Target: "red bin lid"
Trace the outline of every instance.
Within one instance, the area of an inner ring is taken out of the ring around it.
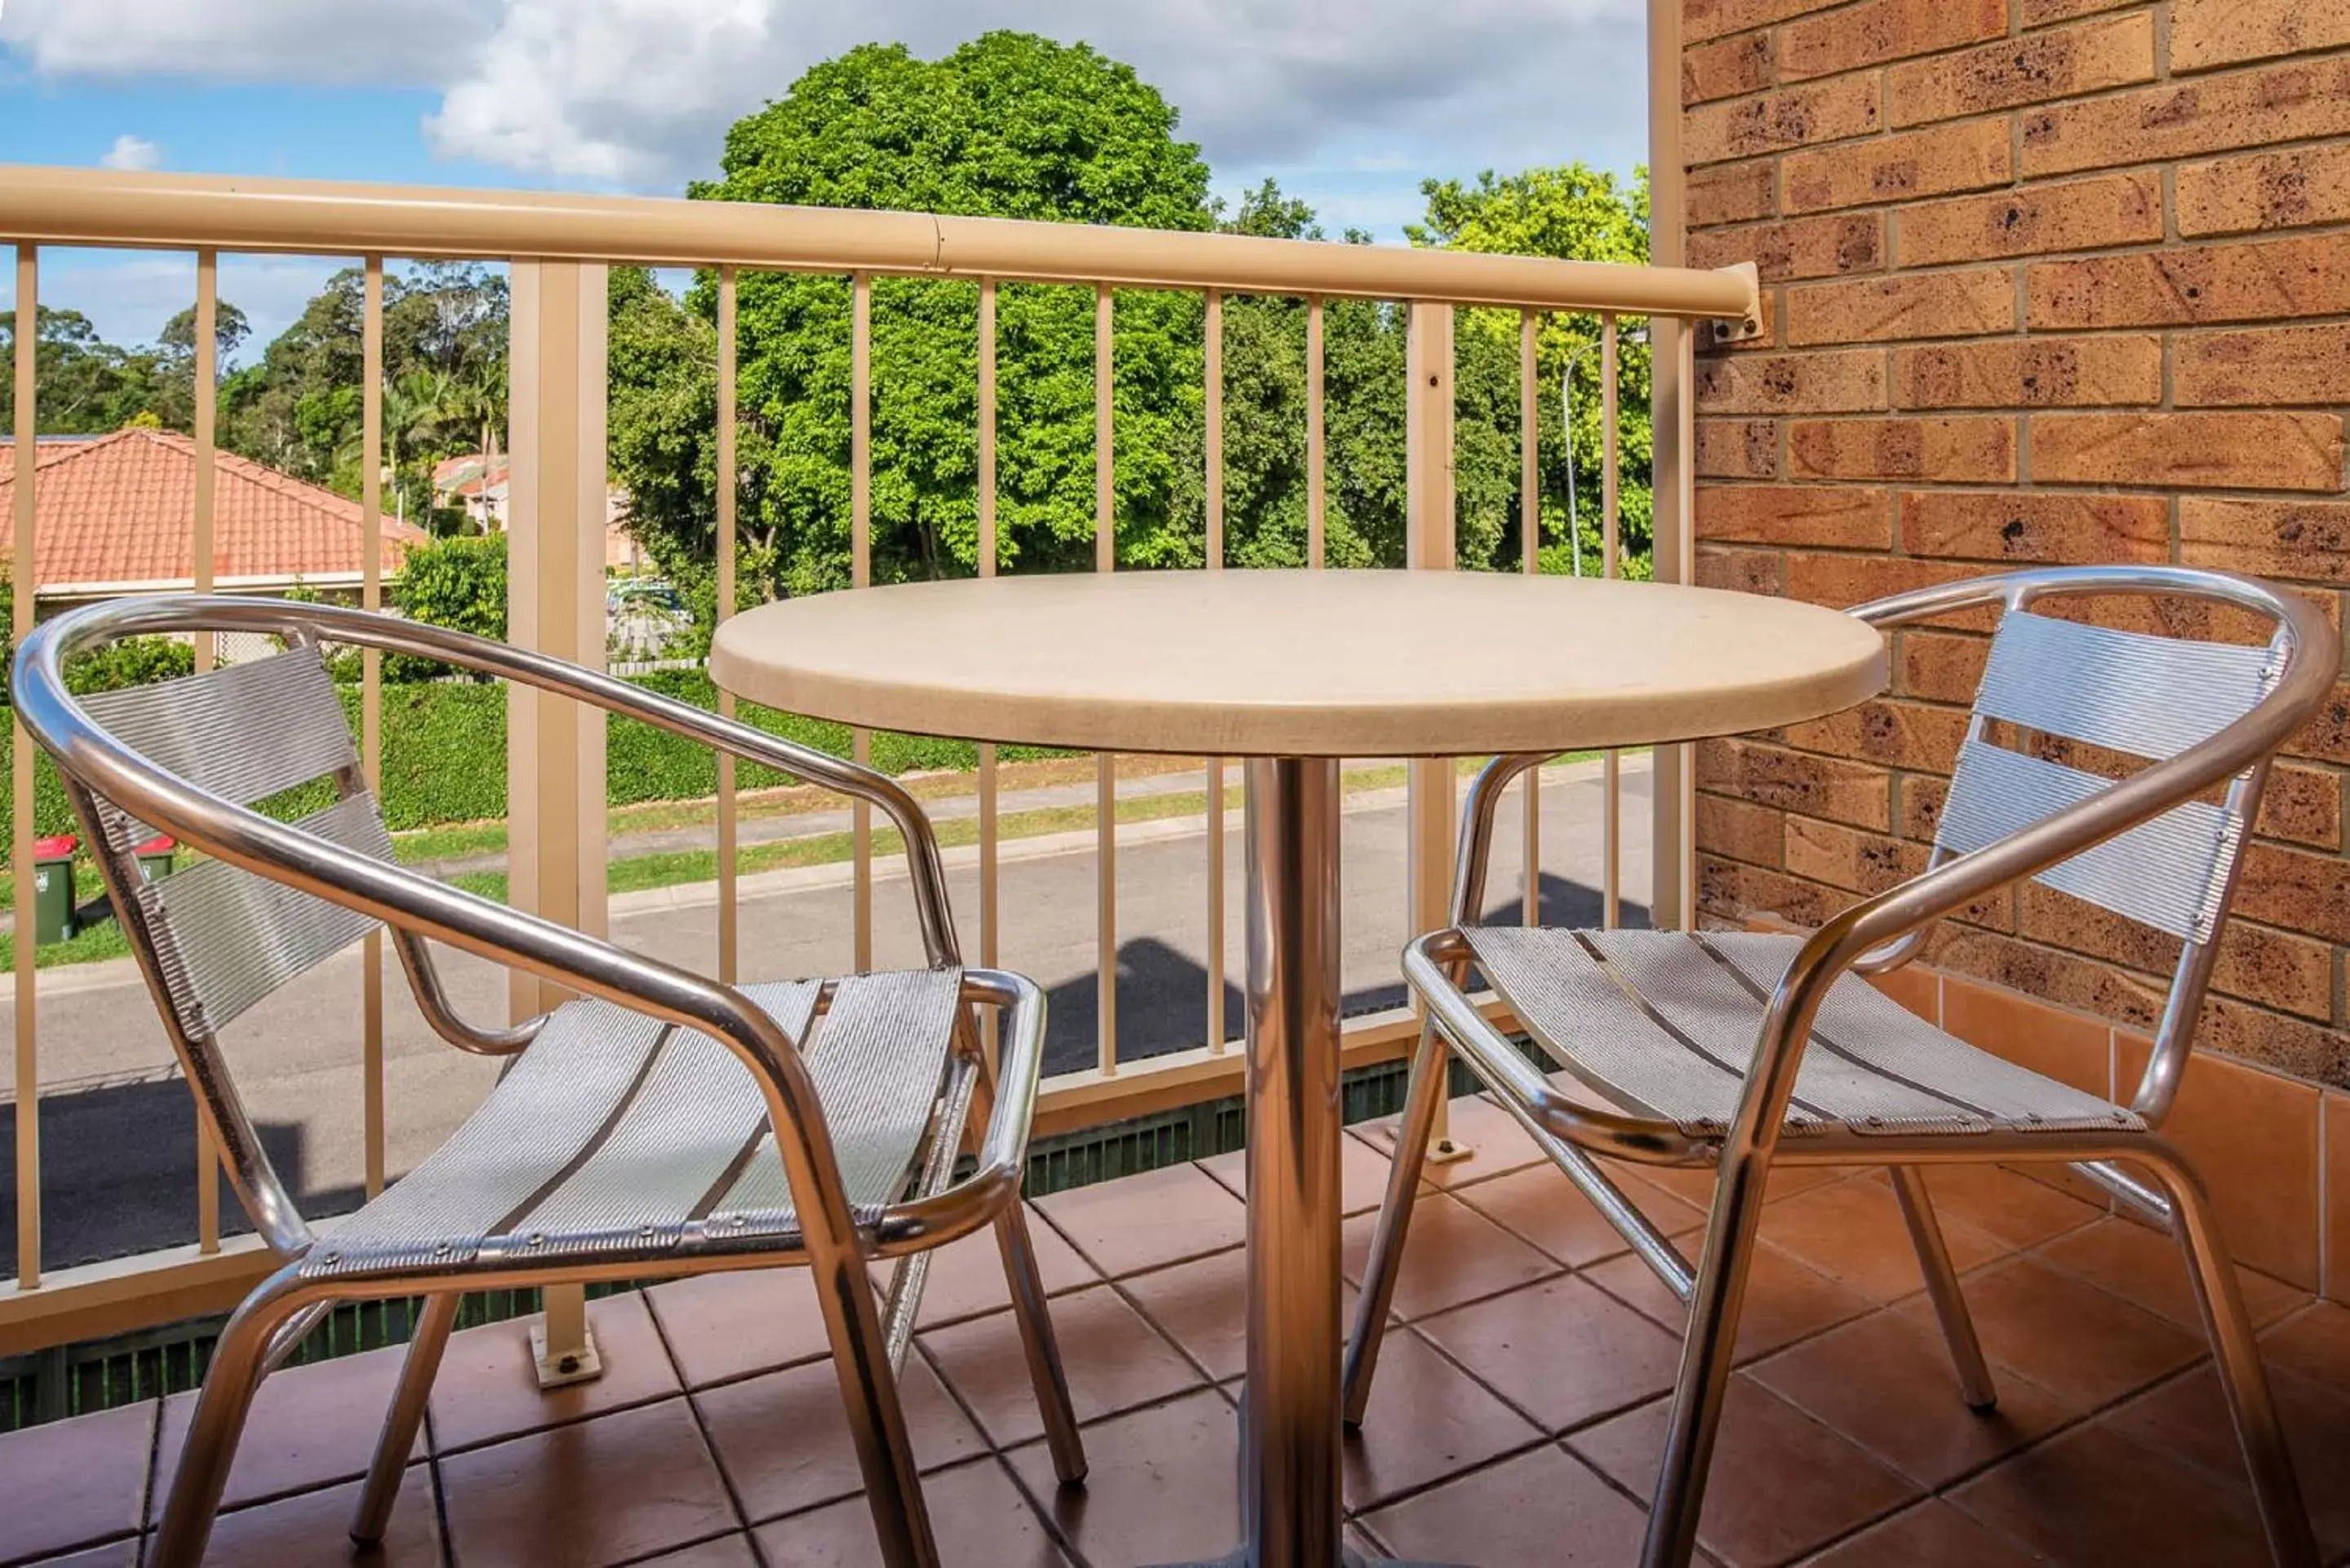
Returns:
[[[136,856],[143,857],[172,853],[176,846],[175,841],[169,834],[159,834],[137,846],[134,852]]]
[[[72,835],[59,835],[37,838],[33,845],[33,853],[36,859],[47,860],[71,858],[78,846],[78,838]]]

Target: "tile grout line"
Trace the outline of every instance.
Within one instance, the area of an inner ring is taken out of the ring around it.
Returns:
[[[764,1563],[764,1554],[759,1548],[735,1481],[710,1429],[708,1422],[666,1332],[649,1299],[643,1303],[647,1319],[678,1383],[680,1391],[728,1501],[739,1530],[756,1562]],[[646,1407],[641,1404],[624,1407],[630,1409]],[[717,1534],[705,1539],[721,1539]]]
[[[909,1347],[919,1355],[966,1421],[980,1437],[984,1449],[984,1461],[993,1463],[1010,1482],[1024,1505],[1058,1551],[1080,1568],[1090,1568],[1090,1562],[1066,1532],[1053,1514],[1033,1492],[1010,1459],[1007,1449],[997,1442],[962,1392],[923,1343],[918,1331]],[[1028,1441],[1042,1443],[1043,1436]]]

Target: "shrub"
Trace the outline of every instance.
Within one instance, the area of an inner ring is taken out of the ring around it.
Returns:
[[[508,573],[506,541],[503,535],[439,539],[411,547],[393,585],[392,604],[410,619],[498,640],[505,639]],[[386,659],[386,679],[409,681],[429,680],[445,672],[445,667],[433,660],[399,656]]]

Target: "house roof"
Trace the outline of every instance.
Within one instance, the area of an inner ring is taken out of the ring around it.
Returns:
[[[39,438],[36,451],[35,571],[38,586],[140,584],[192,581],[195,475],[194,445],[186,435],[148,428],[133,428],[94,438]],[[225,452],[215,454],[213,574],[215,580],[315,578],[358,575],[362,569],[362,508],[349,499]],[[380,521],[383,573],[395,573],[408,547],[428,538],[421,530],[385,517]],[[14,549],[14,466],[0,461],[0,552]]]

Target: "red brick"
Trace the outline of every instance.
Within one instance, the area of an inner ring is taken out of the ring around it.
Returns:
[[[1770,478],[1777,475],[1778,442],[1777,422],[1768,420],[1703,419],[1696,421],[1695,470],[1700,478]]]
[[[2072,97],[2155,79],[2156,52],[2152,12],[2139,11],[2127,16],[1996,43],[1956,56],[1900,66],[1889,73],[1887,100],[1892,125],[1903,127]]]
[[[1699,846],[1705,851],[1775,868],[1782,864],[1782,814],[1775,810],[1731,797],[1702,793],[1696,797],[1697,836]]]
[[[2173,376],[2175,402],[2179,407],[2350,404],[2350,326],[2334,324],[2182,335],[2174,340]]]
[[[1701,789],[1733,794],[1759,805],[1885,831],[1889,825],[1889,782],[1884,769],[1744,740],[1718,740],[1699,743],[1695,781]]]
[[[1784,207],[1789,213],[1914,199],[2006,184],[2015,177],[2010,132],[2003,121],[1981,120],[1885,137],[1789,156],[1784,161]]]
[[[1894,352],[1893,402],[1898,408],[2029,408],[2154,404],[2162,399],[2162,343],[2153,335],[2106,335],[2083,337],[2039,337],[1900,348]]]
[[[2350,0],[2173,0],[2169,55],[2172,70],[2181,74],[2262,58],[2350,45]]]
[[[1848,608],[1900,593],[1980,576],[1980,566],[1883,556],[1814,554],[1791,550],[1783,559],[1786,597],[1838,608]],[[1935,618],[1926,624],[1968,629],[1988,629],[1994,617],[1989,609],[1971,609]]]
[[[1781,555],[1774,549],[1732,548],[1701,543],[1697,548],[1695,561],[1696,586],[1777,597],[1783,592]]]
[[[2146,163],[2289,140],[2309,140],[2350,132],[2350,57],[2302,61],[2178,84],[2167,84],[2026,111],[2022,119],[2022,174],[2031,178],[2106,166]]]
[[[1883,266],[1882,219],[1877,214],[1845,214],[1704,230],[1689,236],[1687,261],[1693,267],[1718,267],[1747,260],[1755,262],[1764,283],[1876,271]]]
[[[2185,164],[2176,173],[2178,226],[2180,234],[2194,237],[2284,229],[2350,221],[2350,146],[2333,144],[2285,151]]]
[[[1806,286],[1787,292],[1787,341],[1794,346],[1977,336],[2010,331],[2015,327],[2015,297],[2011,275],[2004,267],[1971,271],[1926,274]]]
[[[1886,365],[1882,350],[1764,357],[1725,357],[1702,360],[1697,369],[1696,408],[1703,413],[1819,413],[1880,410],[1886,407]]]
[[[2183,325],[2350,314],[2350,248],[2337,238],[2314,236],[2028,264],[2026,286],[2028,320],[2033,329],[2065,329],[2146,325]]]
[[[1882,127],[1877,85],[1874,78],[1855,78],[1780,90],[1757,97],[1700,106],[1687,112],[1683,119],[1683,151],[1691,166],[1742,158],[1872,133]]]
[[[1907,628],[1898,635],[1898,689],[1905,695],[1927,701],[1972,705],[1987,659],[1989,644],[1985,639]]]
[[[1901,545],[1909,555],[2023,564],[2058,563],[2159,562],[2169,558],[2168,505],[2158,497],[2005,492],[1904,493],[1898,504]]]
[[[1693,47],[1685,51],[1682,61],[1682,102],[1687,106],[1755,91],[1773,82],[1771,35],[1756,33]]]
[[[1882,699],[1874,699],[1820,719],[1789,726],[1772,736],[1794,748],[1914,771],[1947,773],[1954,766],[1959,746],[1969,721],[1967,713],[1958,709]]]
[[[1704,487],[1696,495],[1695,531],[1700,538],[1765,544],[1885,549],[1891,545],[1888,498],[1883,490],[1849,486],[1739,485]]]
[[[2272,765],[2254,830],[2260,835],[2331,849],[2342,847],[2342,775],[2315,769],[2281,763]]]
[[[1929,940],[1926,958],[1937,966],[2141,1029],[2150,1028],[2160,1015],[2166,994],[2163,985],[2126,972],[2108,963],[1968,925],[1946,924]]]
[[[1790,19],[1841,3],[1843,0],[1683,0],[1682,36],[1685,44],[1694,44]]]
[[[2305,727],[2282,749],[2288,754],[2350,765],[2350,682],[2337,685],[2330,698]]]
[[[1796,421],[1789,427],[1789,477],[1800,479],[1885,479],[1939,483],[2013,481],[2016,468],[2013,420],[1976,416]]]
[[[1728,920],[1742,921],[1760,916],[1774,916],[1793,926],[1818,926],[1852,901],[1848,894],[1761,867],[1701,857],[1698,867],[1699,897],[1702,911]]]
[[[2212,983],[2238,996],[2322,1020],[2331,1019],[2331,951],[2320,943],[2236,919],[2223,928]],[[2181,945],[2176,938],[2038,884],[2027,883],[2020,888],[2018,935],[2108,961],[2166,980],[2174,972]]]
[[[2207,1002],[2195,1039],[2198,1051],[2221,1052],[2309,1080],[2337,1084],[2350,1081],[2350,1035],[2337,1029],[2323,1028],[2220,996]]]
[[[1950,48],[2002,35],[2007,26],[2006,0],[1867,0],[1862,4],[1787,26],[1779,34],[1779,69],[1785,80],[1833,74]]]
[[[1925,870],[1928,852],[1924,846],[1799,815],[1784,818],[1783,867],[1792,875],[1853,892],[1873,896]]]
[[[2034,415],[2031,420],[2032,478],[2042,483],[2145,485],[2156,487],[2333,491],[2342,488],[2344,445],[2341,416],[2312,413],[2140,413]]]
[[[2127,173],[1929,203],[1900,210],[1898,219],[1900,265],[1916,266],[2054,252],[2096,249],[2159,241],[2163,237],[2160,185],[2153,173]]]
[[[2234,909],[2242,917],[2318,936],[2337,943],[2350,942],[2350,862],[2337,856],[2321,855],[2255,841],[2244,850]]]
[[[1767,159],[1743,163],[1719,165],[1690,171],[1687,186],[1687,219],[1691,229],[1762,218],[1774,211],[1776,199],[1776,161]]]
[[[2350,585],[2350,504],[2333,502],[2237,500],[2189,495],[2180,501],[2180,559],[2186,564],[2255,575]]]
[[[2100,12],[2143,4],[2145,0],[2022,0],[2021,15],[2022,26],[2027,28],[2040,27]]]

